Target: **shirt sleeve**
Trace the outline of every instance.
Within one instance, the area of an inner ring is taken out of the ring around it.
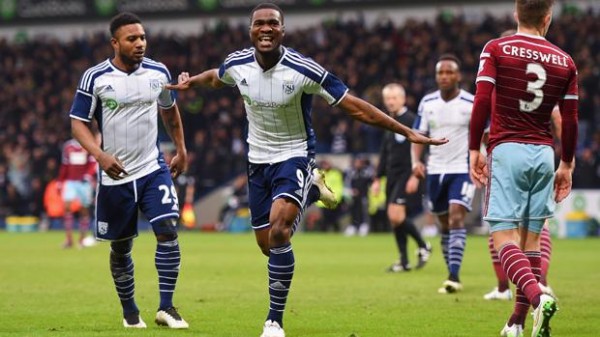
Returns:
[[[493,40],[485,45],[480,55],[480,62],[476,82],[477,88],[473,106],[470,124],[469,139],[469,150],[480,150],[481,146],[482,137],[485,132],[489,133],[490,127],[490,122],[491,110],[494,104],[493,95],[494,88],[496,84],[497,69],[496,54],[496,45]]]
[[[73,118],[87,122],[91,121],[93,117],[93,113],[96,108],[97,102],[97,98],[94,93],[94,88],[95,78],[91,76],[89,69],[82,76],[78,85],[73,101],[69,115]]]
[[[488,42],[480,55],[480,60],[476,82],[485,81],[489,82],[495,85],[496,83],[496,79],[497,65],[495,55],[495,46],[496,46],[493,39],[492,41]]]
[[[163,81],[165,81],[162,86],[161,92],[158,98],[158,103],[161,108],[166,109],[173,107],[176,103],[176,92],[172,90],[165,89],[164,83],[165,84],[171,83],[172,78],[168,70],[164,73],[164,77]]]
[[[220,80],[224,83],[229,86],[235,86],[236,84],[235,80],[231,73],[231,67],[227,67],[225,62],[219,67],[218,72],[218,76]]]
[[[305,92],[312,94],[316,94],[320,96],[326,100],[331,106],[337,105],[345,96],[349,90],[347,86],[338,78],[334,75],[328,72],[326,72],[321,82],[319,83],[311,80],[305,88]]]
[[[571,62],[572,66],[571,76],[569,78],[568,84],[565,95],[559,102],[559,107],[561,115],[561,127],[562,131],[561,138],[561,160],[568,162],[572,162],[576,149],[578,133],[578,86],[577,81],[578,76],[576,67],[573,62]]]

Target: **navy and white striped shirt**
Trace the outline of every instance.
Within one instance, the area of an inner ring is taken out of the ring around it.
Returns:
[[[230,86],[237,86],[243,98],[249,126],[248,135],[249,151],[248,158],[251,163],[277,163],[293,157],[313,157],[315,153],[315,136],[311,120],[312,98],[314,94],[321,96],[332,106],[337,105],[349,90],[345,84],[314,61],[289,48],[283,47],[283,54],[276,66],[264,71],[254,57],[255,49],[251,48],[238,51],[229,55],[219,69],[218,74],[221,81]]]
[[[175,104],[175,98],[174,93],[163,88],[172,80],[169,71],[163,64],[144,57],[139,68],[131,73],[127,73],[115,67],[109,59],[85,71],[78,86],[70,113],[71,118],[89,122],[94,118],[97,120],[102,136],[102,149],[106,152],[119,158],[123,163],[128,176],[118,181],[113,180],[102,171],[101,184],[106,185],[117,185],[126,183],[144,176],[158,169],[159,163],[158,134],[158,107],[169,108]]]

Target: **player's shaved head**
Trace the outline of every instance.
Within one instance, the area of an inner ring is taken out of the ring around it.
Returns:
[[[112,37],[115,37],[115,33],[117,32],[120,27],[125,26],[131,24],[141,24],[141,19],[136,15],[132,13],[128,12],[123,12],[113,17],[110,23],[110,32]]]
[[[254,13],[259,10],[264,9],[272,9],[278,11],[280,15],[282,25],[284,22],[284,16],[283,12],[279,6],[273,3],[261,3],[259,4],[253,8],[250,14],[250,22],[252,22]]]
[[[520,25],[532,28],[537,28],[543,26],[545,17],[550,13],[554,2],[554,0],[516,0],[516,7],[517,17]]]

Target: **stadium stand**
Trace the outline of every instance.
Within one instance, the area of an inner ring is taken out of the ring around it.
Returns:
[[[21,39],[15,40],[0,39],[0,78],[4,79],[0,99],[0,219],[10,215],[40,215],[43,211],[43,193],[47,184],[57,176],[62,143],[71,137],[68,114],[79,75],[88,66],[99,62],[112,54],[105,32],[100,32],[86,37],[66,41],[50,38]],[[293,31],[286,36],[286,44],[297,46],[299,52],[311,57],[342,78],[356,93],[372,102],[378,102],[382,84],[398,80],[408,89],[407,105],[414,110],[419,99],[435,86],[432,71],[437,58],[441,53],[454,52],[463,62],[463,88],[473,92],[479,52],[487,40],[514,26],[512,18],[488,16],[476,21],[468,20],[464,16],[442,14],[432,21],[408,20],[401,25],[384,19],[370,27],[359,19],[347,21],[335,20]],[[245,169],[244,129],[245,119],[241,100],[231,91],[196,90],[179,94],[178,101],[182,110],[190,162],[189,175],[196,177],[196,199]],[[600,13],[590,11],[565,11],[554,20],[548,38],[573,56],[580,72],[580,137],[577,168],[574,181],[575,188],[600,188],[600,182],[600,70]],[[195,35],[149,35],[149,57],[163,61],[176,76],[181,71],[197,72],[217,65],[223,57],[240,46],[248,45],[247,26],[222,23]],[[382,132],[349,119],[337,109],[330,109],[322,100],[315,100],[313,118],[318,140],[318,153],[332,152],[332,144],[345,141],[344,153],[377,152]]]

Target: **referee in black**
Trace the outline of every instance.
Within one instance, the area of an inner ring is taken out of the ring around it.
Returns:
[[[390,272],[405,272],[411,269],[407,252],[407,239],[408,235],[414,238],[419,248],[417,269],[422,268],[428,260],[432,247],[424,241],[420,233],[407,215],[414,213],[414,208],[421,208],[421,197],[420,193],[407,196],[406,189],[407,184],[419,184],[419,179],[412,175],[411,155],[410,151],[411,145],[404,136],[386,130],[382,144],[379,163],[376,176],[371,187],[376,194],[380,188],[380,177],[387,176],[386,191],[387,215],[398,247],[400,258],[386,270]],[[383,102],[391,117],[408,127],[412,127],[417,116],[405,107],[405,90],[400,84],[392,83],[387,85],[382,89]]]

